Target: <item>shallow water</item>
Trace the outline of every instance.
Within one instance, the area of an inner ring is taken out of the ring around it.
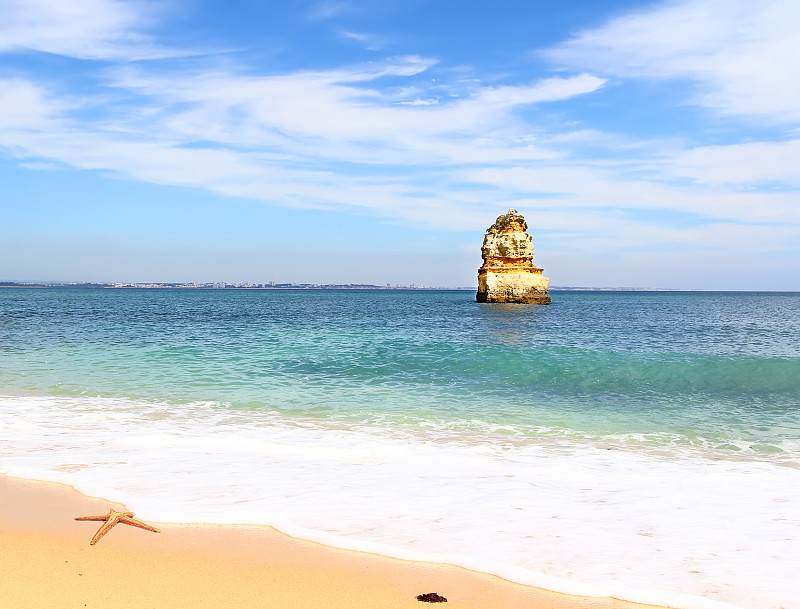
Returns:
[[[800,535],[800,294],[637,292],[554,292],[552,306],[480,305],[471,292],[2,289],[0,295],[0,468],[7,473],[69,483],[88,493],[126,501],[141,517],[165,521],[269,523],[289,533],[337,545],[407,557],[444,560],[554,589],[694,608],[716,600],[749,609],[798,607],[796,548]]]

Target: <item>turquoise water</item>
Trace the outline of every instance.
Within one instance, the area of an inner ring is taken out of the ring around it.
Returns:
[[[149,520],[264,523],[325,543],[412,558],[443,560],[563,591],[693,607],[790,608],[798,597],[796,547],[800,540],[800,293],[554,292],[552,306],[479,305],[467,291],[1,289],[0,300],[0,472],[68,483],[91,494],[122,500]]]
[[[58,290],[6,290],[0,293],[0,335],[3,359],[2,387],[5,391],[126,398],[177,404],[208,400],[236,409],[270,409],[281,413],[367,423],[377,418],[411,426],[426,421],[480,431],[506,425],[508,434],[575,434],[601,437],[606,434],[650,434],[652,439],[742,451],[744,444],[769,453],[800,437],[800,294],[563,292],[552,306],[478,305],[470,292],[316,291]]]

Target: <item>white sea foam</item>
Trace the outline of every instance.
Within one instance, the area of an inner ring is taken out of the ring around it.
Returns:
[[[86,493],[124,502],[144,519],[166,522],[248,523],[271,524],[289,534],[337,546],[377,552],[405,558],[451,562],[524,583],[575,594],[607,596],[688,609],[739,607],[750,609],[792,609],[800,596],[798,545],[800,541],[800,470],[763,460],[711,459],[697,453],[671,451],[669,455],[569,440],[510,442],[504,436],[415,433],[394,426],[333,424],[309,419],[289,419],[273,412],[232,410],[211,404],[171,405],[98,398],[0,396],[0,470],[8,474],[67,483]]]

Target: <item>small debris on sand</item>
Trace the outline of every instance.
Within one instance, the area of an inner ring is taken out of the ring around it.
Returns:
[[[434,592],[430,593],[422,594],[416,597],[418,601],[433,603],[447,602],[447,598],[441,596]]]

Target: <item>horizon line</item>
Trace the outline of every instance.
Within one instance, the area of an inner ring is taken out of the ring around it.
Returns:
[[[407,291],[411,290],[430,291],[466,291],[477,290],[477,286],[430,286],[414,283],[407,285],[385,283],[385,285],[361,283],[314,283],[272,282],[264,283],[242,282],[103,282],[81,281],[40,281],[0,280],[0,288],[76,288],[89,289],[93,288],[110,289],[191,289],[242,290],[338,289],[387,290]],[[636,286],[551,286],[549,290],[560,291],[613,291],[694,292],[745,292],[800,293],[796,290],[748,290],[697,288],[642,287]]]

